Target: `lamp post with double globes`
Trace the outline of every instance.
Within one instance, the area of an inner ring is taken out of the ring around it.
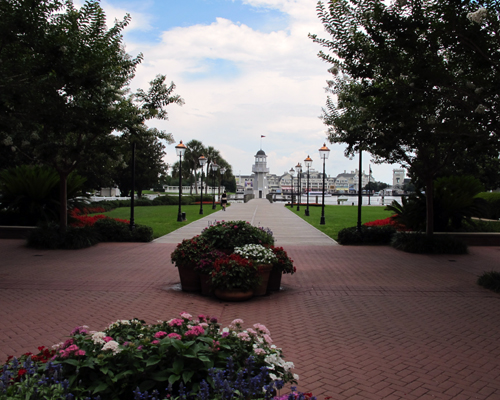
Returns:
[[[312,160],[309,156],[304,160],[306,168],[307,168],[307,188],[306,186],[307,194],[307,207],[305,211],[305,216],[309,216],[309,174],[309,170],[312,164]]]
[[[298,188],[298,195],[297,206],[296,210],[299,211],[300,211],[301,196],[301,181],[302,167],[300,163],[299,162],[295,168],[295,169],[297,173],[297,177],[298,183],[297,182]]]
[[[320,221],[320,225],[324,225],[325,223],[324,209],[325,203],[325,163],[326,159],[328,159],[330,151],[331,150],[326,147],[325,143],[322,148],[319,149],[320,159],[324,160],[323,161],[323,175],[322,196],[322,212]]]
[[[186,150],[186,146],[180,141],[179,145],[175,146],[177,156],[179,156],[179,204],[177,221],[182,223],[183,219],[181,209],[182,187],[182,158],[184,155]]]
[[[214,189],[215,181],[215,173],[218,169],[220,167],[216,164],[215,160],[211,165],[212,173],[212,190],[213,202],[212,209],[216,210],[215,199],[215,193]]]
[[[203,168],[207,161],[207,160],[202,154],[199,158],[199,163],[201,167],[201,186],[200,205],[200,209],[199,214],[203,214]]]
[[[293,179],[295,171],[292,167],[289,172],[289,173],[291,177],[291,208],[293,211],[294,201],[294,190]]]
[[[224,175],[227,169],[226,167],[222,167],[220,168],[219,185],[219,191],[218,189],[219,196],[219,200],[220,200],[221,193],[220,195],[221,188],[222,178]]]

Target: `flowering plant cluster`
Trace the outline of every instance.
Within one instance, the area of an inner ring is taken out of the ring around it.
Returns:
[[[201,236],[207,240],[212,247],[222,251],[232,253],[235,247],[240,247],[249,244],[274,245],[274,238],[272,232],[268,228],[256,227],[252,225],[248,222],[239,220],[240,221],[218,221],[203,230]]]
[[[384,219],[381,219],[368,222],[363,224],[363,225],[368,226],[392,226],[398,230],[406,230],[406,227],[397,221],[395,220],[394,216],[391,216]]]
[[[84,208],[81,210],[77,208],[73,208],[69,213],[69,216],[71,220],[71,226],[78,227],[93,226],[97,220],[103,219],[110,218],[102,214],[99,214],[91,216],[87,214],[93,214],[107,211],[102,207],[93,207],[91,208]],[[114,220],[128,224],[130,224],[130,221],[122,219],[114,218]]]
[[[261,324],[254,324],[252,328],[242,329],[243,320],[234,320],[227,328],[222,328],[216,318],[205,315],[195,317],[183,311],[179,317],[149,325],[138,319],[117,321],[102,331],[92,331],[85,326],[75,328],[68,340],[55,346],[55,349],[37,356],[30,355],[20,359],[9,358],[0,373],[0,399],[30,398],[29,393],[58,393],[44,398],[93,399],[98,395],[101,400],[143,398],[146,391],[155,391],[170,398],[175,394],[179,394],[179,398],[215,399],[233,383],[251,395],[260,393],[261,398],[271,398],[262,394],[282,387],[287,382],[296,383],[298,376],[292,373],[293,363],[284,360],[281,349],[276,347],[267,328]],[[209,391],[220,394],[212,397],[208,396]]]
[[[177,266],[181,265],[196,264],[208,253],[212,250],[212,249],[207,240],[202,237],[198,235],[190,239],[186,239],[179,243],[176,248],[171,254],[171,261]]]
[[[253,244],[248,244],[241,247],[235,247],[233,252],[243,257],[252,261],[257,264],[271,264],[277,262],[277,258],[272,249],[261,245]]]
[[[229,255],[225,255],[214,262],[211,277],[213,287],[217,289],[228,289],[230,290],[237,289],[245,291],[250,290],[260,283],[260,277],[257,273],[258,270],[257,265],[250,260],[234,253]]]
[[[293,274],[296,272],[296,268],[293,263],[293,261],[288,255],[286,251],[282,247],[278,247],[270,246],[277,260],[273,263],[273,270],[279,271],[285,274]]]

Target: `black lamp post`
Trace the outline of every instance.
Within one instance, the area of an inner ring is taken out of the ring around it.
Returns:
[[[299,162],[295,168],[295,169],[297,173],[298,185],[298,198],[296,211],[300,211],[301,195],[301,181],[302,167],[300,163]]]
[[[357,230],[359,232],[361,232],[361,227],[362,207],[362,151],[360,148],[359,153],[359,172],[358,193],[358,211]]]
[[[184,156],[186,149],[186,147],[181,140],[179,145],[175,146],[176,152],[176,153],[179,157],[179,204],[177,221],[182,223],[183,219],[181,209],[182,187],[182,157]]]
[[[305,211],[305,216],[309,216],[309,170],[311,166],[312,162],[312,160],[309,156],[304,160],[306,168],[307,168],[307,207]]]
[[[131,185],[131,194],[130,223],[129,228],[132,232],[135,228],[134,215],[134,207],[135,185],[135,159],[136,145],[135,141],[132,145],[132,150],[131,171],[132,178]]]
[[[215,193],[214,189],[215,181],[215,173],[218,169],[219,167],[214,161],[211,165],[212,173],[212,188],[213,202],[212,209],[216,210],[215,199]]]
[[[289,172],[289,173],[291,177],[291,209],[293,209],[294,201],[294,190],[293,179],[295,171],[292,167]]]
[[[200,209],[199,214],[203,214],[203,168],[207,161],[207,160],[202,154],[199,158],[199,163],[201,167],[201,188],[200,205]]]
[[[325,143],[322,148],[319,149],[320,158],[323,160],[323,176],[322,197],[322,212],[320,222],[321,226],[325,224],[324,208],[325,204],[324,202],[325,194],[325,162],[329,155],[330,149],[327,148]]]
[[[371,173],[372,175],[371,165],[369,165],[369,173],[368,180],[369,178],[368,185],[368,205],[371,205]]]
[[[221,190],[221,186],[222,178],[224,175],[227,169],[228,168],[222,167],[220,168],[219,185],[219,191],[218,189],[219,197],[219,201],[220,199],[221,193],[220,195]]]

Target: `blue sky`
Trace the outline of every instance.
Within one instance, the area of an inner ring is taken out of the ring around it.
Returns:
[[[144,59],[131,86],[132,90],[143,88],[158,74],[163,74],[177,85],[176,91],[187,102],[181,107],[174,105],[168,107],[169,121],[152,121],[150,125],[172,133],[176,142],[195,139],[220,150],[223,156],[232,166],[234,174],[250,174],[255,154],[260,148],[260,138],[263,134],[262,147],[268,156],[268,165],[271,173],[281,175],[310,155],[313,160],[313,168],[320,170],[318,150],[326,140],[326,129],[319,117],[326,100],[325,88],[329,67],[316,56],[320,48],[307,37],[308,33],[326,34],[316,14],[316,0],[102,0],[101,3],[110,22],[129,13],[133,19],[124,34],[125,49],[133,56],[143,52]],[[343,157],[344,146],[327,144],[332,149],[326,168],[327,174],[334,176],[345,171],[355,171],[359,162]],[[393,166],[371,165],[375,179],[391,183]],[[176,161],[174,145],[167,147],[166,162],[171,163]],[[365,155],[363,169],[368,172],[369,157]],[[77,5],[84,0],[74,0]]]

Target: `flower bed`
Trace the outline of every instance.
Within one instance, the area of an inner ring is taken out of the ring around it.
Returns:
[[[92,214],[101,213],[107,211],[102,207],[95,207],[87,208],[85,207],[81,210],[74,207],[69,213],[69,215],[71,222],[70,226],[77,227],[93,226],[97,221],[101,219],[110,218],[102,214],[98,214],[93,216],[88,216],[88,214]],[[130,224],[129,220],[120,219],[116,218],[111,219],[128,224]]]
[[[291,372],[295,365],[283,359],[282,350],[274,345],[269,331],[263,324],[256,324],[244,331],[242,319],[237,319],[223,329],[216,319],[202,314],[196,318],[183,311],[179,317],[149,325],[138,319],[117,321],[102,331],[90,331],[87,326],[76,327],[72,332],[69,339],[50,350],[40,346],[38,356],[27,353],[18,358],[9,357],[0,376],[0,399],[32,399],[39,398],[62,399],[88,399],[115,400],[160,398],[181,399],[270,399],[287,383],[295,384],[299,377]]]
[[[241,297],[236,296],[235,300],[242,300],[252,297],[252,292],[256,295],[263,295],[272,290],[280,290],[281,274],[286,273],[292,274],[296,272],[293,262],[282,247],[275,247],[272,231],[266,228],[256,227],[244,221],[218,221],[204,229],[201,234],[181,242],[171,255],[171,260],[179,268],[182,290],[193,291],[201,290],[203,294],[208,294],[204,286],[208,285],[216,295],[222,291],[240,291],[249,294]],[[199,278],[200,284],[196,285],[196,274],[203,275],[203,278]],[[223,294],[218,296],[226,300],[227,296]]]

